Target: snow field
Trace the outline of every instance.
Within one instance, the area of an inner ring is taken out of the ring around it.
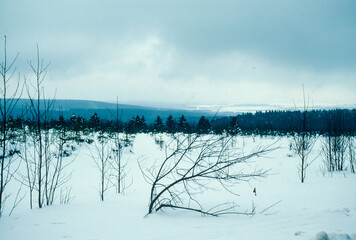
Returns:
[[[215,190],[205,192],[197,197],[206,208],[228,201],[234,201],[242,212],[249,212],[255,205],[257,213],[253,216],[239,215],[227,215],[219,217],[204,217],[199,214],[182,210],[166,210],[147,216],[150,185],[145,182],[138,167],[138,160],[146,166],[151,166],[154,162],[159,163],[165,156],[150,134],[139,134],[135,136],[133,147],[126,150],[123,157],[128,160],[127,170],[129,180],[133,183],[124,194],[118,195],[113,187],[106,193],[104,202],[99,202],[99,173],[90,155],[89,148],[83,145],[76,151],[77,156],[71,166],[72,178],[67,185],[72,187],[73,202],[63,205],[58,204],[40,209],[29,210],[28,197],[27,195],[11,216],[4,216],[0,221],[0,240],[14,240],[33,239],[40,240],[73,239],[77,240],[112,239],[240,239],[284,239],[323,239],[322,230],[326,233],[329,239],[356,239],[356,175],[347,171],[330,174],[322,171],[323,165],[320,150],[320,141],[316,142],[309,160],[317,158],[307,170],[306,183],[300,183],[297,169],[300,159],[289,150],[290,139],[273,137],[237,137],[236,148],[246,154],[259,145],[267,145],[274,142],[279,148],[263,157],[238,165],[245,173],[258,168],[269,169],[268,176],[234,185],[231,190],[239,195],[233,195],[214,184],[208,186]],[[13,181],[7,188],[17,193],[18,183]],[[169,142],[169,136],[164,135],[162,139]],[[256,196],[252,191],[256,187]],[[11,197],[7,206],[11,203]]]

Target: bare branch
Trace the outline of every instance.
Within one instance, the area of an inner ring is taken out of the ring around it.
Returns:
[[[174,136],[175,141],[172,141],[165,147],[166,157],[159,166],[159,169],[155,174],[153,168],[145,171],[141,163],[139,163],[140,169],[144,177],[151,185],[150,201],[148,214],[166,207],[180,209],[191,210],[209,215],[236,214],[236,211],[231,211],[231,206],[220,211],[204,211],[199,202],[194,196],[205,191],[210,188],[210,182],[215,181],[223,186],[223,189],[228,189],[230,183],[234,183],[242,181],[248,181],[252,179],[262,177],[266,175],[268,171],[255,169],[255,172],[245,173],[237,168],[239,164],[244,163],[250,159],[264,155],[273,150],[272,146],[259,147],[254,151],[246,155],[239,155],[230,143],[232,137],[228,136],[206,136],[202,137],[198,135],[193,136],[193,138],[181,135],[179,136]],[[200,208],[189,206],[192,202]],[[187,199],[188,201],[188,206],[184,206]]]

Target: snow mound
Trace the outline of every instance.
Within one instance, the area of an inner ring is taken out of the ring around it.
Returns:
[[[347,234],[329,234],[329,236],[326,232],[322,231],[318,233],[317,232],[315,239],[316,240],[356,240],[356,235],[351,235],[351,237]]]

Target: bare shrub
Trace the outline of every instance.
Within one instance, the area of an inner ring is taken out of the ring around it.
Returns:
[[[311,133],[309,125],[310,123],[310,118],[308,114],[308,104],[306,101],[304,86],[303,87],[303,108],[300,116],[298,120],[299,122],[299,132],[294,134],[292,142],[292,148],[297,155],[298,155],[300,159],[300,163],[298,169],[299,177],[302,183],[304,183],[306,176],[307,169],[312,163],[315,159],[312,161],[308,161],[308,157],[311,152],[314,145],[316,141],[316,137]]]
[[[20,82],[18,78],[16,86],[16,79],[15,82],[15,88],[11,93],[9,88],[12,80],[14,76],[16,69],[14,66],[18,56],[18,53],[13,60],[9,62],[7,56],[7,47],[6,36],[4,36],[4,45],[3,60],[0,64],[0,72],[2,85],[0,89],[0,152],[0,218],[1,218],[3,211],[5,203],[9,196],[5,194],[6,187],[13,177],[15,171],[13,171],[12,166],[14,162],[16,154],[18,151],[16,144],[14,140],[14,132],[10,129],[10,125],[12,117],[12,113],[20,97],[22,92],[20,89]]]
[[[324,162],[326,167],[328,171],[332,172],[333,171],[343,171],[345,167],[346,157],[347,159],[348,138],[343,134],[344,130],[344,116],[342,111],[335,110],[328,120],[327,133],[324,139],[322,149],[322,153],[324,158]]]
[[[93,141],[92,145],[92,149],[90,149],[90,153],[93,160],[99,172],[100,176],[99,192],[100,200],[104,201],[105,192],[109,189],[110,185],[109,186],[109,181],[111,169],[111,163],[110,165],[112,150],[110,144],[110,140],[108,134],[102,131],[99,131],[96,137],[97,139]]]
[[[140,168],[146,181],[150,184],[151,188],[149,201],[148,214],[158,211],[164,208],[180,209],[194,211],[207,215],[218,216],[224,214],[238,214],[235,203],[219,204],[214,208],[205,210],[196,198],[196,194],[202,193],[209,188],[210,182],[218,182],[223,188],[228,189],[232,184],[242,181],[248,181],[254,178],[265,176],[266,171],[262,170],[256,170],[245,174],[238,166],[251,158],[261,156],[272,150],[270,146],[266,147],[260,147],[251,153],[246,155],[242,155],[237,152],[236,148],[232,148],[231,142],[233,137],[222,135],[207,136],[191,135],[188,137],[184,135],[180,135],[175,137],[165,146],[165,159],[160,163],[152,166],[148,168],[144,168],[143,161],[139,162]]]
[[[355,142],[355,138],[353,137],[349,137],[348,140],[348,147],[349,159],[350,171],[353,173],[355,173],[356,163],[356,159]]]

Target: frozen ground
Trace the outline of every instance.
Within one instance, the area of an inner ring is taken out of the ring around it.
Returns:
[[[204,217],[197,213],[174,210],[166,210],[146,217],[150,186],[144,181],[136,160],[141,159],[148,165],[163,158],[163,153],[150,135],[141,134],[136,136],[132,152],[124,155],[129,161],[127,168],[129,178],[133,180],[133,184],[124,195],[116,195],[113,188],[107,192],[105,202],[100,202],[98,192],[99,174],[88,152],[88,147],[82,146],[78,151],[78,156],[71,166],[73,175],[69,185],[72,186],[72,194],[75,198],[70,204],[58,205],[30,210],[27,195],[11,216],[5,216],[0,219],[0,240],[53,240],[62,239],[85,240],[101,239],[105,240],[130,239],[238,239],[269,239],[273,240],[302,239],[332,239],[337,240],[356,239],[356,175],[347,171],[331,174],[322,171],[323,165],[320,157],[307,169],[306,183],[300,184],[297,171],[298,159],[289,149],[289,139],[283,137],[277,144],[281,147],[263,158],[254,159],[250,164],[240,166],[246,170],[257,168],[271,169],[268,177],[236,185],[234,190],[239,196],[229,194],[223,191],[206,193],[201,200],[208,206],[227,200],[234,201],[240,206],[241,212],[247,211],[256,206],[255,216],[236,215],[216,217]],[[272,138],[256,138],[255,143],[251,137],[238,137],[237,146],[246,153],[258,144],[272,142]],[[316,143],[311,159],[317,156],[320,150],[320,143]],[[263,213],[259,213],[276,202],[280,202]],[[17,184],[11,184],[8,188],[17,191]],[[255,187],[258,195],[252,194]]]

